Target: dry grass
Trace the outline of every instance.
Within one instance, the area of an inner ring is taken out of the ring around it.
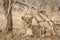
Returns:
[[[41,38],[39,37],[34,38],[36,37],[25,37],[19,34],[14,34],[14,31],[12,35],[11,33],[5,34],[6,33],[2,34],[4,33],[0,33],[0,40],[60,40],[60,38],[56,36],[44,37]],[[17,30],[16,32],[18,32]],[[36,36],[37,36],[37,35],[36,34]]]
[[[27,37],[22,37],[22,38],[17,36],[16,38],[15,36],[11,37],[10,34],[0,34],[0,40],[60,40],[60,38],[59,38],[56,36],[49,37],[39,38],[35,38],[29,37],[31,38]]]

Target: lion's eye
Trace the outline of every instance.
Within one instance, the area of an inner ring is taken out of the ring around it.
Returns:
[[[20,18],[25,19],[23,17]]]

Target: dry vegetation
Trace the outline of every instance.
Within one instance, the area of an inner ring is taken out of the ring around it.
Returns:
[[[60,0],[56,1],[58,0],[0,0],[0,40],[60,40]]]

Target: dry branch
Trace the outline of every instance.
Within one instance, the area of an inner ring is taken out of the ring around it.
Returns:
[[[45,11],[39,11],[40,13],[44,15],[49,19],[50,19],[50,23],[51,21],[54,25],[55,24],[53,20],[49,18],[47,14],[46,15]],[[47,22],[48,22],[48,21],[47,20]]]
[[[23,2],[16,2],[18,1],[14,2],[25,6],[26,6],[30,8],[34,8],[36,10],[38,8],[33,5],[28,4]]]

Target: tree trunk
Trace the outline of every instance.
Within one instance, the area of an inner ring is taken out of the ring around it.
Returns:
[[[5,2],[4,3],[4,7],[6,11],[6,17],[7,21],[6,30],[8,32],[12,32],[13,27],[11,26],[13,26],[12,21],[12,8],[11,3],[12,5],[12,0],[4,0]]]

